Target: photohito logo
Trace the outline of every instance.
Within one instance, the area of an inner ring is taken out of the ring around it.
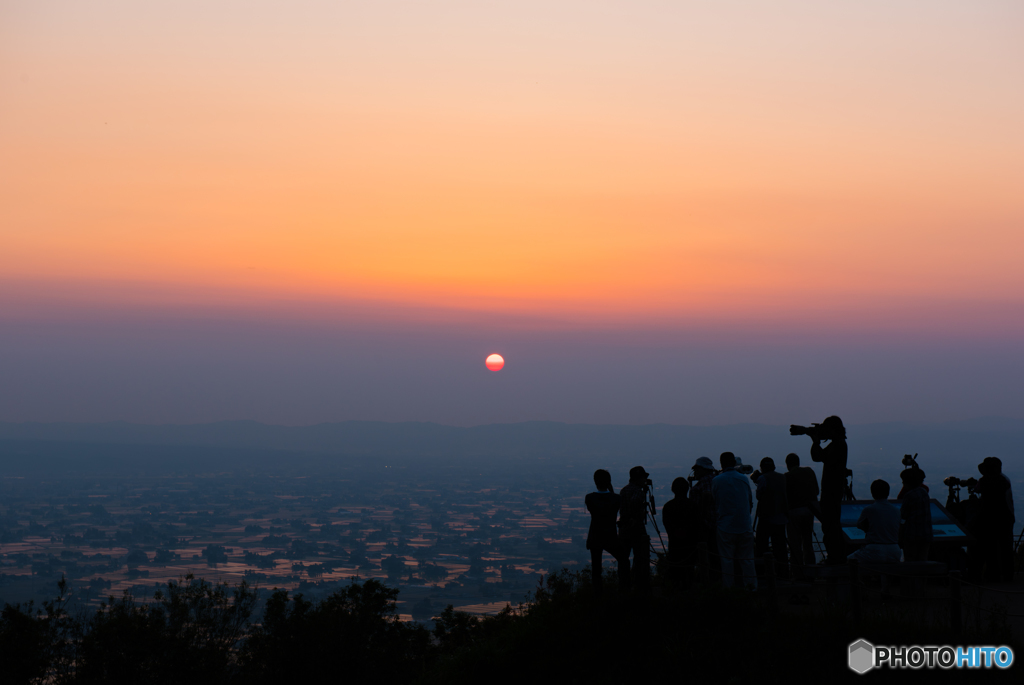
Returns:
[[[897,668],[901,669],[938,668],[946,669],[955,668],[991,668],[1006,669],[1013,664],[1014,654],[1011,648],[1004,646],[975,646],[971,647],[933,646],[875,646],[863,639],[859,639],[848,646],[848,664],[850,669],[860,674],[865,673],[873,668]]]

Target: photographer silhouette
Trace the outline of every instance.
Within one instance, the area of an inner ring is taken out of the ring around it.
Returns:
[[[635,466],[629,472],[629,483],[620,490],[619,540],[622,547],[623,560],[627,560],[631,551],[633,556],[632,573],[632,580],[638,592],[645,594],[650,593],[650,582],[651,540],[646,530],[647,506],[647,489],[650,483],[648,474],[642,466]],[[618,572],[625,573],[624,567]]]
[[[714,477],[718,474],[710,458],[703,456],[698,458],[692,468],[692,475],[688,479],[691,483],[689,497],[697,507],[699,525],[697,529],[697,542],[705,544],[708,554],[716,559],[718,552],[717,513],[715,501],[711,490]],[[720,571],[719,564],[712,564],[708,572],[712,579],[718,579]]]
[[[840,524],[841,506],[847,486],[847,465],[848,451],[845,428],[839,416],[829,416],[820,424],[813,424],[810,428],[794,425],[790,427],[790,435],[807,435],[814,440],[810,451],[813,462],[823,463],[821,482],[820,511],[819,519],[822,526],[823,540],[827,556],[825,564],[840,564],[846,561],[845,542]],[[825,447],[821,446],[821,441],[829,441]]]
[[[603,577],[602,556],[604,551],[608,552],[616,559],[620,590],[628,589],[629,585],[628,557],[618,540],[616,532],[616,519],[622,498],[614,491],[610,474],[607,470],[598,469],[594,474],[595,491],[585,495],[585,505],[592,517],[585,546],[591,553],[591,575],[595,595],[600,596],[603,590]]]
[[[1002,461],[995,457],[987,457],[977,467],[982,476],[976,483],[975,490],[980,497],[978,517],[973,526],[978,542],[981,559],[986,567],[986,580],[1012,582],[1014,576],[1013,545],[1013,527],[1015,520],[1011,484],[1009,480],[1002,472]]]

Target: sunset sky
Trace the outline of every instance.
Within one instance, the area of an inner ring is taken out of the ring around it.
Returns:
[[[714,2],[66,2],[0,1],[0,384],[0,421],[203,421],[240,418],[289,423],[358,419],[438,421],[459,424],[537,419],[622,423],[805,422],[839,411],[850,422],[1024,415],[1024,3],[1008,1]],[[506,357],[505,370],[489,374],[482,360],[493,351]]]

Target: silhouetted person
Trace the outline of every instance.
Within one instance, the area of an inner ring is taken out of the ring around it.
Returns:
[[[1012,582],[1013,578],[1013,528],[1015,521],[1011,484],[1009,480],[1002,472],[1002,461],[995,457],[988,457],[977,467],[982,476],[975,487],[975,491],[979,496],[979,508],[977,520],[973,528],[981,549],[981,557],[987,568],[987,580]]]
[[[822,525],[823,541],[827,555],[826,563],[837,564],[845,562],[845,542],[840,524],[841,512],[841,504],[846,486],[846,478],[848,451],[845,428],[839,416],[829,416],[820,425],[818,431],[811,435],[813,442],[811,449],[812,460],[823,464],[821,481],[820,520]],[[821,440],[827,440],[829,444],[825,448],[821,446]]]
[[[897,500],[902,501],[910,490],[921,486],[926,492],[930,492],[929,486],[923,483],[919,484],[912,480],[910,486],[903,474],[914,469],[920,470],[919,466],[915,466],[910,469],[905,469],[901,474],[901,479],[903,482],[901,489],[896,498]],[[924,477],[923,471],[922,470],[921,475],[922,481]]]
[[[628,484],[620,490],[621,501],[620,505],[619,534],[625,559],[631,553],[633,558],[632,569],[632,579],[638,591],[645,594],[650,591],[650,538],[646,530],[646,486],[649,476],[642,466],[635,466],[629,472],[630,479]]]
[[[924,484],[925,473],[919,468],[914,467],[901,471],[904,494],[900,511],[901,522],[900,539],[905,562],[927,561],[929,548],[933,536],[929,493]]]
[[[875,480],[871,485],[871,492],[874,502],[863,509],[855,526],[864,531],[867,544],[849,555],[849,559],[855,559],[863,563],[898,563],[900,559],[899,537],[900,517],[900,510],[888,501],[890,485],[885,480]]]
[[[690,486],[686,478],[680,477],[673,481],[671,487],[674,497],[662,506],[662,520],[668,539],[668,556],[670,575],[687,585],[691,579],[693,566],[696,560],[696,545],[700,529],[699,512],[695,502],[687,498]]]
[[[628,589],[629,582],[628,556],[624,554],[617,535],[616,524],[621,498],[613,489],[610,473],[602,468],[594,472],[595,491],[586,495],[585,504],[591,515],[591,522],[585,547],[591,552],[593,588],[596,595],[602,595],[603,581],[602,553],[607,550],[616,560],[620,589]]]
[[[736,471],[736,458],[732,452],[724,452],[720,457],[722,472],[712,480],[712,491],[717,509],[718,549],[722,565],[723,585],[727,588],[736,584],[736,567],[740,569],[741,585],[748,584],[757,587],[757,580],[754,565],[754,542],[751,517],[753,506],[750,478]]]
[[[815,554],[813,546],[813,529],[814,515],[819,511],[817,498],[819,493],[817,476],[812,468],[800,466],[799,456],[792,452],[786,456],[787,471],[786,475],[787,497],[790,508],[787,514],[787,538],[790,550],[790,560],[794,577],[801,579],[806,577],[805,566],[813,566],[815,562]]]
[[[789,509],[786,477],[776,471],[776,467],[773,459],[766,457],[760,461],[760,472],[755,472],[757,507],[757,527],[755,541],[755,554],[759,559],[767,552],[770,544],[778,575],[783,577],[788,576],[786,535],[787,513]]]
[[[699,526],[697,534],[697,542],[705,543],[709,557],[709,566],[708,573],[711,578],[717,578],[720,571],[720,565],[712,562],[717,558],[717,514],[713,495],[711,490],[713,478],[717,473],[710,458],[703,456],[698,458],[692,468],[694,479],[689,492],[689,499],[694,502],[697,508]]]

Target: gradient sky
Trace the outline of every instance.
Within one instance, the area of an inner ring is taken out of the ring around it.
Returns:
[[[198,421],[241,418],[290,423],[353,419],[432,420],[459,424],[536,419],[625,423],[805,422],[838,411],[849,421],[1024,416],[1024,24],[1021,2],[363,2],[26,2],[0,1],[0,385],[0,420]],[[507,357],[502,373],[486,373],[482,359],[492,351]]]

